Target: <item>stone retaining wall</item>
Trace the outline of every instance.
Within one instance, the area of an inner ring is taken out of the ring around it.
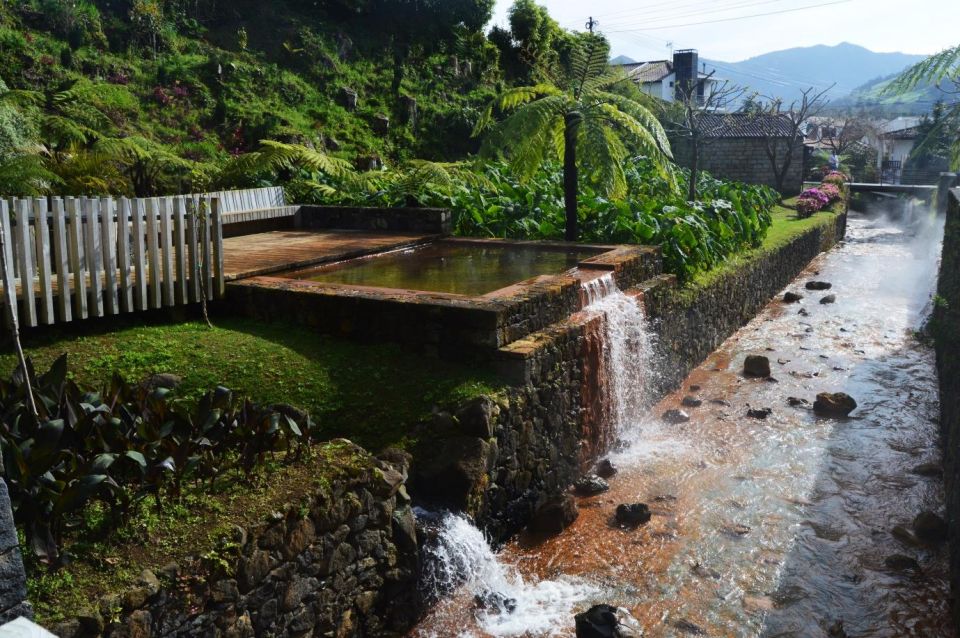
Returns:
[[[32,609],[27,601],[26,579],[10,502],[6,483],[3,479],[3,461],[0,457],[0,625],[22,616],[32,617]]]
[[[936,304],[932,326],[936,339],[937,361],[940,382],[941,432],[944,449],[944,472],[949,530],[951,579],[954,624],[960,629],[960,605],[956,604],[960,592],[960,454],[957,449],[960,444],[960,189],[953,189],[949,197]]]
[[[657,394],[662,395],[677,388],[690,372],[703,361],[733,333],[751,320],[771,299],[803,270],[817,255],[833,246],[845,236],[846,214],[842,213],[834,223],[817,226],[798,236],[785,245],[718,276],[700,288],[677,289],[673,276],[664,276],[648,283],[644,296],[647,314],[657,337],[655,347],[657,355]]]
[[[167,566],[155,572],[144,571],[137,586],[125,593],[109,595],[72,620],[51,628],[61,638],[96,636],[122,637],[185,636],[402,636],[419,616],[420,607],[416,584],[418,553],[413,512],[404,485],[409,459],[403,452],[386,453],[381,461],[347,441],[334,442],[338,458],[350,459],[351,470],[337,474],[328,485],[321,484],[305,502],[285,506],[258,525],[240,528],[215,551],[219,560]]]

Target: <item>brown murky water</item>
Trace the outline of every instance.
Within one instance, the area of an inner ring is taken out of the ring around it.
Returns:
[[[920,463],[939,461],[937,425],[938,399],[933,354],[914,334],[928,312],[934,288],[942,225],[932,216],[918,212],[903,221],[851,216],[846,243],[818,259],[788,288],[806,296],[800,304],[771,303],[755,320],[731,338],[687,379],[684,389],[666,398],[622,433],[633,445],[612,457],[619,470],[606,494],[580,500],[581,516],[567,532],[547,540],[520,537],[496,557],[509,577],[478,574],[477,582],[441,603],[415,633],[426,636],[573,636],[573,614],[601,601],[629,608],[649,636],[811,636],[953,636],[948,620],[947,548],[914,545],[898,539],[891,530],[924,510],[942,510],[942,481],[911,472]],[[788,396],[812,401],[822,391],[847,391],[860,407],[847,419],[819,419],[808,408],[788,406]],[[503,588],[522,601],[514,615],[476,612],[472,593],[479,587]],[[647,502],[654,514],[650,524],[635,530],[617,529],[612,520],[617,503]],[[744,357],[752,353],[769,356],[775,381],[747,378],[740,374]],[[656,415],[676,406],[688,394],[704,401],[701,407],[687,408],[691,421],[680,425],[663,424]],[[884,563],[893,553],[915,558],[921,570],[896,571]],[[834,284],[829,292],[805,291],[804,283],[813,278]],[[747,417],[750,407],[773,409],[766,420]],[[818,303],[827,294],[836,294],[836,304]]]

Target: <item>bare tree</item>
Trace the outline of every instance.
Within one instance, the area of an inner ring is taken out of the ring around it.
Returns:
[[[729,125],[727,109],[740,102],[745,93],[745,88],[724,81],[709,91],[705,89],[715,72],[697,80],[690,90],[678,90],[674,103],[663,103],[661,117],[669,137],[673,140],[684,140],[690,150],[687,167],[690,171],[688,194],[688,200],[693,201],[697,200],[698,176],[701,153],[705,147],[718,139],[716,133]]]
[[[803,144],[805,124],[809,118],[816,116],[829,104],[825,96],[834,87],[832,85],[818,92],[812,87],[801,91],[801,98],[792,102],[789,106],[785,106],[781,98],[765,98],[766,104],[756,109],[754,117],[763,118],[760,122],[765,151],[775,178],[776,189],[782,194],[787,175],[793,163],[795,150]]]
[[[821,121],[819,128],[819,142],[838,156],[847,154],[853,147],[874,131],[875,127],[869,120],[864,117],[850,114],[827,118]]]

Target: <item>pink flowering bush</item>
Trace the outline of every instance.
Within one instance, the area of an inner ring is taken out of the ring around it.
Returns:
[[[841,187],[849,181],[849,177],[845,174],[839,171],[832,171],[825,176],[822,181],[826,184],[832,184]]]
[[[797,200],[796,209],[799,217],[804,218],[812,215],[822,209],[822,208],[818,200],[812,199],[805,199],[801,198]]]
[[[841,199],[841,191],[837,184],[826,182],[817,187],[819,191],[828,197],[829,201],[833,202]]]

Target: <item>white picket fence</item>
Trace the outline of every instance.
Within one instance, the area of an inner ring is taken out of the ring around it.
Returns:
[[[0,201],[0,222],[3,226],[3,250],[7,268],[2,274],[3,302],[10,306],[22,325],[28,327],[198,303],[204,294],[209,301],[224,295],[222,224],[219,196],[207,194],[132,199],[105,197],[12,198]]]

